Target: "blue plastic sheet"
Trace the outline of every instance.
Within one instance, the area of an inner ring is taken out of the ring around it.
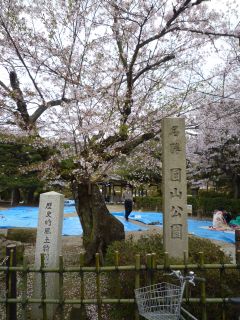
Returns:
[[[115,213],[112,214],[124,225],[124,230],[125,232],[136,231],[141,231],[148,230],[148,228],[147,227],[139,226],[130,222],[131,221],[126,221],[124,217],[119,215],[115,215]]]
[[[25,227],[31,228],[37,226],[38,216],[38,208],[32,207],[15,207],[5,210],[1,210],[0,213],[0,228]]]
[[[64,202],[64,206],[75,206],[75,201],[73,200],[65,200]]]
[[[82,227],[80,223],[80,221],[78,217],[65,217],[64,219],[63,226],[63,230],[62,234],[65,235],[81,235],[82,233]],[[128,221],[128,222],[122,217],[120,217],[116,216],[116,217],[124,226],[124,231],[128,232],[131,231],[138,231],[147,230],[147,227],[138,226]]]
[[[204,238],[222,241],[230,243],[235,243],[235,235],[234,231],[220,231],[208,228],[208,227],[213,225],[211,221],[202,221],[192,219],[188,219],[188,230],[191,234]]]
[[[212,221],[202,220],[188,219],[188,231],[190,234],[204,238],[222,241],[230,243],[235,243],[235,236],[234,231],[221,231],[209,229],[208,227],[212,225]],[[139,221],[145,224],[153,224],[157,226],[161,227],[163,222],[163,217],[162,213],[150,212],[132,212],[129,217],[130,219],[134,220]],[[124,216],[124,212],[117,212],[112,214],[119,216]]]
[[[38,207],[15,207],[0,211],[0,228],[10,228],[19,227],[36,228],[38,221]],[[189,233],[203,238],[218,240],[230,243],[235,243],[235,236],[233,231],[219,231],[208,229],[208,226],[212,225],[211,221],[207,221],[188,219],[188,229]],[[129,218],[133,220],[139,221],[147,225],[153,224],[157,226],[162,226],[162,213],[150,212],[132,212]],[[63,223],[63,235],[82,235],[82,228],[78,217],[65,217]],[[124,231],[130,231],[147,230],[147,227],[138,226],[124,219],[124,212],[114,212],[113,214],[124,226]],[[64,213],[66,214],[75,212],[75,208],[71,206],[64,207]]]
[[[63,225],[62,235],[69,236],[75,236],[82,235],[83,232],[82,227],[80,222],[79,217],[66,217],[68,218],[64,218]]]
[[[36,228],[38,223],[38,207],[15,207],[0,211],[0,228]],[[62,234],[72,236],[81,235],[83,231],[78,217],[64,217]],[[146,227],[137,226],[134,224],[125,221],[122,213],[122,217],[117,217],[120,222],[123,223],[125,231],[134,231],[147,230]],[[68,206],[64,208],[64,213],[66,214],[75,212],[75,208]]]
[[[134,220],[139,221],[146,224],[153,225],[161,225],[163,222],[163,218],[162,213],[152,212],[133,212],[130,214],[130,218]]]
[[[150,212],[132,212],[129,217],[129,219],[141,222],[148,225],[161,225],[163,220],[162,215],[162,213]],[[117,217],[124,217],[124,212],[112,212],[113,215]]]
[[[0,210],[0,228],[12,228],[16,227],[21,228],[36,228],[38,224],[38,215],[39,207],[27,207],[21,206],[23,207],[18,207],[10,208],[6,210]],[[63,235],[82,235],[82,228],[78,217],[74,217],[75,219],[73,223],[70,216],[66,220],[64,217],[63,226]],[[75,208],[68,206],[64,208],[64,213],[66,214],[75,212]]]

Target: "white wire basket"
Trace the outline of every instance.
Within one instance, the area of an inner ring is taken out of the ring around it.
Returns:
[[[139,314],[149,320],[178,320],[180,316],[180,311],[181,305],[182,295],[184,288],[183,286],[179,286],[169,283],[164,282],[157,284],[136,289],[135,290],[135,295],[136,301],[138,306]]]

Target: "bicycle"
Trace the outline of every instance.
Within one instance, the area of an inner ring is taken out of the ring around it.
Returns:
[[[240,320],[240,297],[229,297],[224,299],[225,301],[225,303],[227,303],[231,305],[233,306],[231,307],[235,307],[235,316],[237,317],[231,320]]]
[[[173,275],[179,279],[180,285],[175,285],[170,283],[164,282],[140,288],[135,289],[135,296],[138,307],[139,313],[140,315],[149,320],[175,320],[184,319],[184,316],[180,313],[187,315],[190,319],[195,320],[199,320],[191,314],[185,309],[181,307],[182,300],[185,287],[187,282],[195,285],[194,280],[198,278],[196,278],[194,272],[189,272],[189,275],[184,277],[180,271],[172,271],[170,275]],[[202,280],[199,277],[198,280]]]

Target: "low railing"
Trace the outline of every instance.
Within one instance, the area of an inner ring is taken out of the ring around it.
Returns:
[[[62,311],[59,314],[59,319],[65,319],[63,307],[67,305],[71,306],[76,305],[84,306],[92,304],[96,306],[96,319],[103,320],[102,309],[105,304],[112,305],[120,304],[124,305],[135,304],[134,294],[132,291],[132,297],[128,298],[121,296],[120,288],[121,280],[121,273],[129,271],[134,272],[134,288],[139,288],[144,274],[145,282],[145,286],[155,282],[157,273],[165,273],[171,270],[182,270],[183,273],[191,270],[202,274],[208,270],[214,270],[219,271],[220,277],[220,281],[219,286],[222,287],[222,281],[223,273],[227,270],[239,270],[239,265],[219,263],[215,264],[208,264],[204,263],[203,253],[199,253],[199,259],[198,263],[189,263],[185,255],[184,264],[178,265],[169,264],[169,258],[166,252],[164,256],[164,262],[161,266],[156,263],[156,254],[150,254],[146,255],[146,264],[141,264],[139,253],[135,257],[135,264],[125,266],[119,264],[119,255],[117,251],[115,254],[115,263],[111,266],[100,266],[100,255],[96,253],[96,262],[95,266],[84,266],[84,255],[80,253],[78,266],[64,266],[63,257],[59,256],[59,266],[56,268],[44,268],[44,255],[41,256],[41,267],[37,269],[27,264],[25,258],[21,266],[15,266],[15,252],[13,248],[9,251],[9,257],[7,260],[7,265],[0,265],[0,274],[4,275],[4,280],[6,287],[6,291],[0,291],[0,306],[2,306],[2,314],[5,313],[5,320],[13,320],[17,319],[17,305],[21,307],[21,314],[22,319],[29,319],[28,314],[28,306],[35,304],[41,304],[42,319],[46,320],[49,319],[47,313],[47,304],[57,304]],[[190,305],[197,304],[201,306],[200,318],[204,320],[208,319],[206,306],[210,304],[222,304],[222,319],[227,319],[225,306],[229,303],[228,297],[225,297],[223,291],[221,297],[208,297],[206,293],[206,283],[202,281],[199,285],[199,291],[197,297],[190,297],[187,289],[183,301]],[[76,273],[79,278],[79,284],[74,284],[80,288],[78,297],[68,298],[64,295],[64,277],[71,273]],[[101,283],[101,274],[114,273],[116,290],[114,297],[106,297],[107,293],[102,296]],[[46,285],[46,274],[58,273],[59,292],[58,297],[53,299],[47,298]],[[28,294],[28,275],[31,273],[39,273],[41,276],[41,293],[40,298],[36,298]],[[87,292],[85,275],[89,273],[94,273],[94,285],[95,297],[88,298]],[[21,296],[17,295],[17,274],[21,274]],[[131,319],[139,320],[139,316],[136,308],[135,315]],[[1,285],[5,284],[2,281]]]

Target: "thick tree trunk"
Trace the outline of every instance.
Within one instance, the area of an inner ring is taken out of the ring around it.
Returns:
[[[238,175],[234,175],[233,179],[232,180],[233,184],[234,198],[235,199],[239,199],[240,197],[240,177]]]
[[[121,240],[125,238],[124,227],[122,223],[118,221],[115,217],[110,214],[107,208],[104,200],[97,185],[88,183],[82,183],[73,186],[73,192],[76,204],[76,208],[78,215],[79,215],[83,230],[83,244],[86,251],[86,256],[85,254],[86,262],[88,263],[92,262],[96,252],[100,253],[103,258],[106,251],[108,245],[112,242],[117,240]]]

